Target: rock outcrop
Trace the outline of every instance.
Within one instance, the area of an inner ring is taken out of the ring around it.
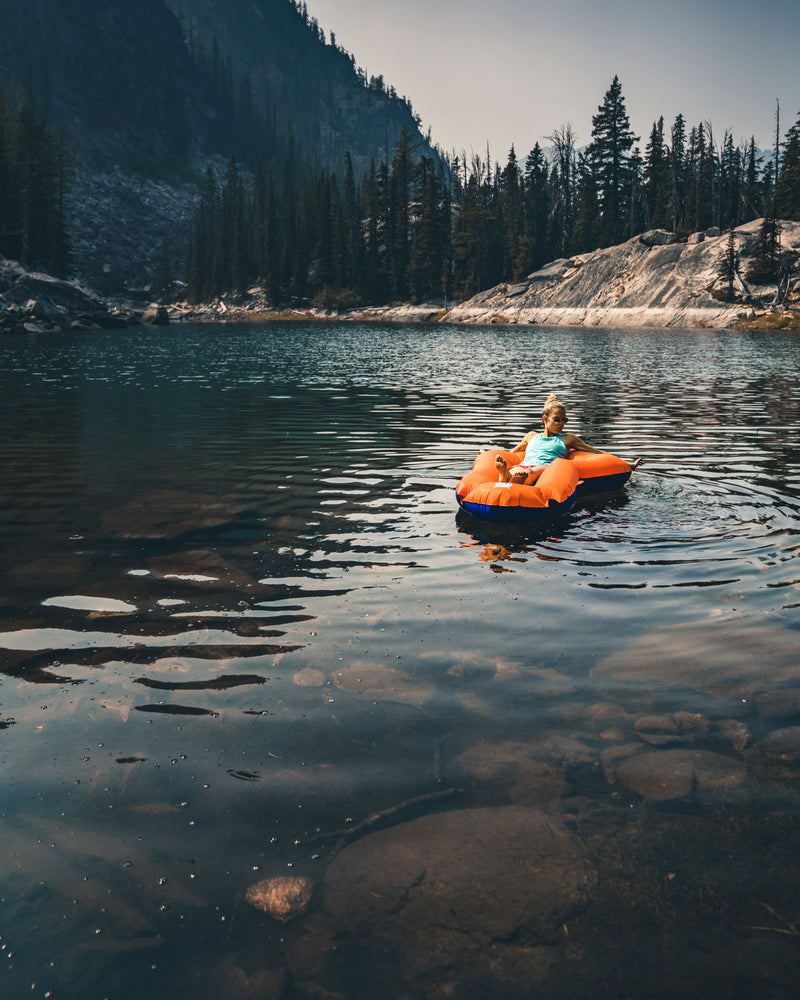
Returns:
[[[140,314],[133,310],[110,304],[91,290],[73,281],[65,281],[44,273],[29,271],[17,262],[0,257],[0,333],[26,332],[31,333],[81,331],[121,328],[140,321]]]
[[[755,307],[767,308],[774,295],[775,287],[748,287],[745,277],[749,258],[753,256],[762,220],[756,220],[736,229],[739,302],[723,302],[713,294],[722,290],[723,282],[719,276],[720,262],[728,236],[716,229],[694,234],[683,242],[677,235],[658,230],[642,234],[621,245],[553,262],[517,284],[503,284],[481,293],[448,311],[446,322],[629,327],[728,327],[753,316]],[[800,257],[800,222],[782,222],[781,244],[787,261],[796,271]]]

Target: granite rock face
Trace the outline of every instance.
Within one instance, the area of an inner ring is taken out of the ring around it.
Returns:
[[[657,230],[642,234],[618,246],[552,262],[520,283],[500,285],[481,293],[449,310],[447,322],[634,327],[728,327],[747,317],[754,304],[767,304],[774,294],[774,288],[748,287],[744,278],[762,221],[758,219],[736,229],[740,287],[744,303],[722,302],[712,294],[722,288],[718,267],[728,236],[715,229],[693,235],[682,243],[676,234]],[[800,258],[800,222],[782,222],[781,245],[795,269]]]

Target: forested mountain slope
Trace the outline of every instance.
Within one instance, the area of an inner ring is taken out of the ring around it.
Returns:
[[[321,169],[343,172],[346,152],[361,166],[383,156],[404,129],[413,129],[424,146],[412,108],[378,80],[368,81],[347,54],[325,39],[320,29],[293,0],[0,0],[0,83],[16,105],[24,104],[62,136],[70,166],[68,225],[74,271],[106,293],[130,290],[152,281],[161,256],[167,253],[176,274],[185,266],[187,242],[204,172],[210,163],[220,176],[231,156],[254,171],[259,164],[269,173],[294,172],[299,186]]]

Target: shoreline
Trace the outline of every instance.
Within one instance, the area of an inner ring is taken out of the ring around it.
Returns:
[[[800,222],[781,221],[782,254],[785,279],[785,301],[776,305],[776,285],[755,285],[747,275],[757,248],[761,222],[757,220],[736,228],[737,264],[732,279],[735,295],[727,301],[728,289],[720,274],[720,255],[728,237],[713,229],[684,238],[656,229],[619,245],[551,262],[518,283],[502,283],[462,301],[436,300],[330,311],[312,306],[275,309],[259,286],[200,304],[177,300],[167,303],[147,302],[141,293],[103,297],[78,281],[59,279],[0,257],[0,333],[68,333],[187,322],[263,322],[434,324],[625,329],[739,329],[800,330]]]

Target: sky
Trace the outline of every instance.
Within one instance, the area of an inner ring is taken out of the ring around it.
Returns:
[[[370,75],[379,75],[410,101],[433,141],[448,153],[486,156],[487,143],[493,161],[504,162],[512,145],[520,159],[564,124],[572,125],[579,148],[591,140],[591,120],[616,74],[619,78],[630,121],[644,151],[654,122],[663,115],[667,137],[676,116],[683,113],[688,129],[701,122],[711,122],[717,145],[728,128],[737,144],[754,136],[760,149],[774,148],[776,101],[780,102],[781,137],[800,115],[800,2],[796,0],[401,0],[306,0],[309,14]]]

